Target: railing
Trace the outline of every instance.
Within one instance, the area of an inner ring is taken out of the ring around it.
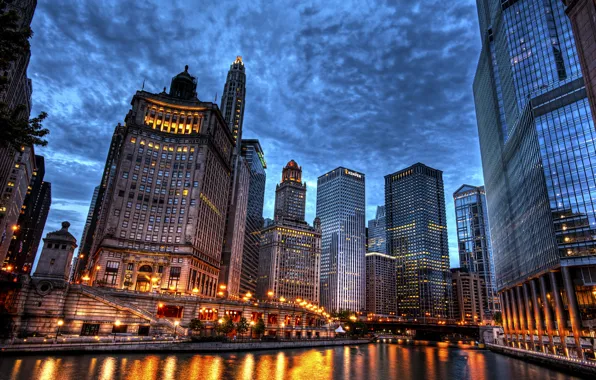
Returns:
[[[165,343],[174,343],[191,341],[188,337],[168,336],[151,337],[141,336],[117,336],[76,337],[44,337],[15,338],[8,344],[2,345],[2,348],[19,348],[20,346],[29,347],[35,346],[44,347],[55,345],[82,346],[92,344],[142,344]]]
[[[570,358],[563,356],[533,351],[506,346],[487,343],[487,347],[494,347],[532,355],[539,357],[549,358],[567,362],[572,363],[577,363],[583,365],[585,365],[596,368],[596,362],[575,358]]]

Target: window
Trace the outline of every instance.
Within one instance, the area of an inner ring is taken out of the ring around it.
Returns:
[[[123,172],[122,174],[122,178],[126,178],[127,179],[129,175],[129,172],[125,171],[127,172]]]
[[[98,335],[100,325],[98,324],[83,323],[83,324],[80,335],[83,336],[94,336]]]
[[[115,285],[116,283],[117,276],[119,267],[119,262],[115,261],[107,261],[107,264],[105,269],[104,280],[108,285]]]
[[[171,290],[175,290],[178,288],[180,277],[181,271],[181,267],[171,267],[170,270],[170,275],[168,284],[168,288]]]

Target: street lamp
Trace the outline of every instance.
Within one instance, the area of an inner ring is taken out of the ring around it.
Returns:
[[[115,327],[117,328],[121,326],[121,322],[120,320],[116,320],[114,324],[114,328]],[[113,328],[113,341],[115,344],[116,331],[117,330]]]
[[[279,301],[283,303],[284,302],[286,301],[285,297],[281,296],[283,297],[280,297]]]
[[[60,333],[61,326],[63,326],[64,322],[62,319],[59,319],[57,322],[57,326],[58,326],[56,335],[55,340],[57,344],[57,342],[59,333]]]
[[[177,328],[180,323],[179,321],[175,321],[174,323],[175,329],[175,339],[177,339]]]
[[[252,334],[253,328],[253,327],[255,324],[254,320],[253,322],[252,320],[250,323],[250,337],[252,340],[253,336],[253,332]]]
[[[270,300],[271,300],[274,294],[274,292],[270,290],[270,291],[267,292],[267,294]]]

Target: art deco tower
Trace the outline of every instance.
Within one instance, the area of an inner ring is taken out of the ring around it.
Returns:
[[[92,242],[86,275],[80,279],[94,284],[146,292],[164,292],[194,294],[212,297],[216,296],[231,177],[231,162],[234,140],[216,104],[199,100],[196,94],[197,80],[189,74],[188,67],[172,79],[170,91],[157,94],[138,90],[131,101],[132,107],[125,119],[125,125],[116,127],[94,213],[99,213],[94,231],[90,231]]]
[[[239,147],[239,142],[242,137],[242,130],[244,111],[244,106],[246,90],[246,76],[244,64],[241,56],[237,56],[235,61],[230,66],[221,100],[221,108],[222,114],[229,128],[233,135],[237,147]]]
[[[281,218],[297,220],[301,221],[305,219],[306,189],[306,184],[302,182],[301,178],[302,174],[302,170],[293,159],[283,169],[281,183],[276,186],[276,193],[274,215],[275,220]]]

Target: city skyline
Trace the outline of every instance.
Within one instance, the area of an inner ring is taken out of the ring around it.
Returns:
[[[144,86],[150,92],[160,92],[171,76],[187,63],[198,80],[197,92],[200,100],[219,102],[229,65],[239,54],[246,64],[247,86],[243,138],[258,138],[267,157],[269,171],[276,174],[292,158],[305,167],[304,179],[308,185],[306,219],[311,222],[315,216],[316,178],[338,166],[350,167],[367,175],[366,220],[373,219],[377,206],[384,203],[383,176],[419,161],[445,171],[445,190],[449,195],[463,183],[483,185],[471,89],[472,75],[479,50],[475,4],[471,1],[462,4],[418,5],[400,5],[398,10],[381,7],[363,11],[378,20],[369,25],[358,18],[353,26],[372,39],[380,33],[375,27],[383,17],[398,11],[402,16],[386,26],[390,31],[381,46],[370,46],[372,63],[349,50],[339,38],[331,36],[329,51],[319,51],[327,35],[344,33],[340,22],[330,19],[335,7],[319,9],[298,8],[305,25],[287,21],[272,28],[284,31],[281,38],[299,42],[290,46],[281,46],[258,22],[242,25],[248,36],[259,34],[262,38],[237,39],[240,28],[231,27],[216,15],[228,13],[228,9],[204,9],[214,20],[209,34],[191,38],[194,26],[190,25],[162,26],[159,30],[148,29],[133,40],[116,32],[124,22],[139,30],[150,22],[147,15],[156,13],[151,4],[124,12],[117,6],[108,5],[98,14],[91,15],[86,11],[91,3],[63,4],[60,13],[43,3],[39,4],[32,25],[35,32],[32,42],[33,55],[29,70],[34,90],[33,111],[49,110],[47,125],[51,130],[48,147],[35,152],[46,157],[48,169],[47,178],[53,185],[54,201],[44,234],[58,229],[62,220],[71,220],[73,235],[81,236],[94,187],[99,183],[111,132],[129,108],[130,95]],[[457,244],[452,201],[448,198],[447,209],[451,266],[457,266]],[[276,179],[266,183],[264,218],[272,217]],[[433,30],[414,29],[425,20],[437,21],[443,33],[439,40],[430,42]],[[57,34],[57,25],[68,25],[81,32],[67,42],[64,35]],[[179,47],[192,50],[192,56],[174,60],[164,58]],[[172,18],[177,11],[162,3],[159,14],[164,18]],[[346,112],[362,101],[369,105],[367,113]],[[366,71],[345,86],[348,73],[359,68]],[[288,8],[278,4],[265,10],[272,16]],[[123,59],[113,53],[119,49],[129,49],[132,54]],[[134,21],[115,18],[115,14],[136,14]],[[208,40],[211,33],[224,36],[216,45]],[[95,50],[93,61],[77,52]],[[433,73],[450,66],[451,71],[436,78]],[[454,41],[453,51],[442,48],[447,40]],[[154,45],[154,40],[165,46],[158,49],[139,47]],[[414,40],[429,40],[428,44],[414,47]],[[330,23],[327,31],[316,27],[323,21]],[[65,56],[73,57],[71,65],[61,62]],[[399,40],[403,41],[390,50],[383,48]],[[433,86],[444,88],[444,92],[434,95]],[[449,135],[455,124],[461,133]],[[328,68],[326,61],[342,63]],[[413,110],[411,116],[404,112],[406,106]],[[313,49],[323,56],[312,56]],[[107,30],[97,25],[112,25]],[[56,53],[42,54],[52,48]],[[333,158],[323,158],[330,151]],[[244,13],[257,10],[239,9]]]

